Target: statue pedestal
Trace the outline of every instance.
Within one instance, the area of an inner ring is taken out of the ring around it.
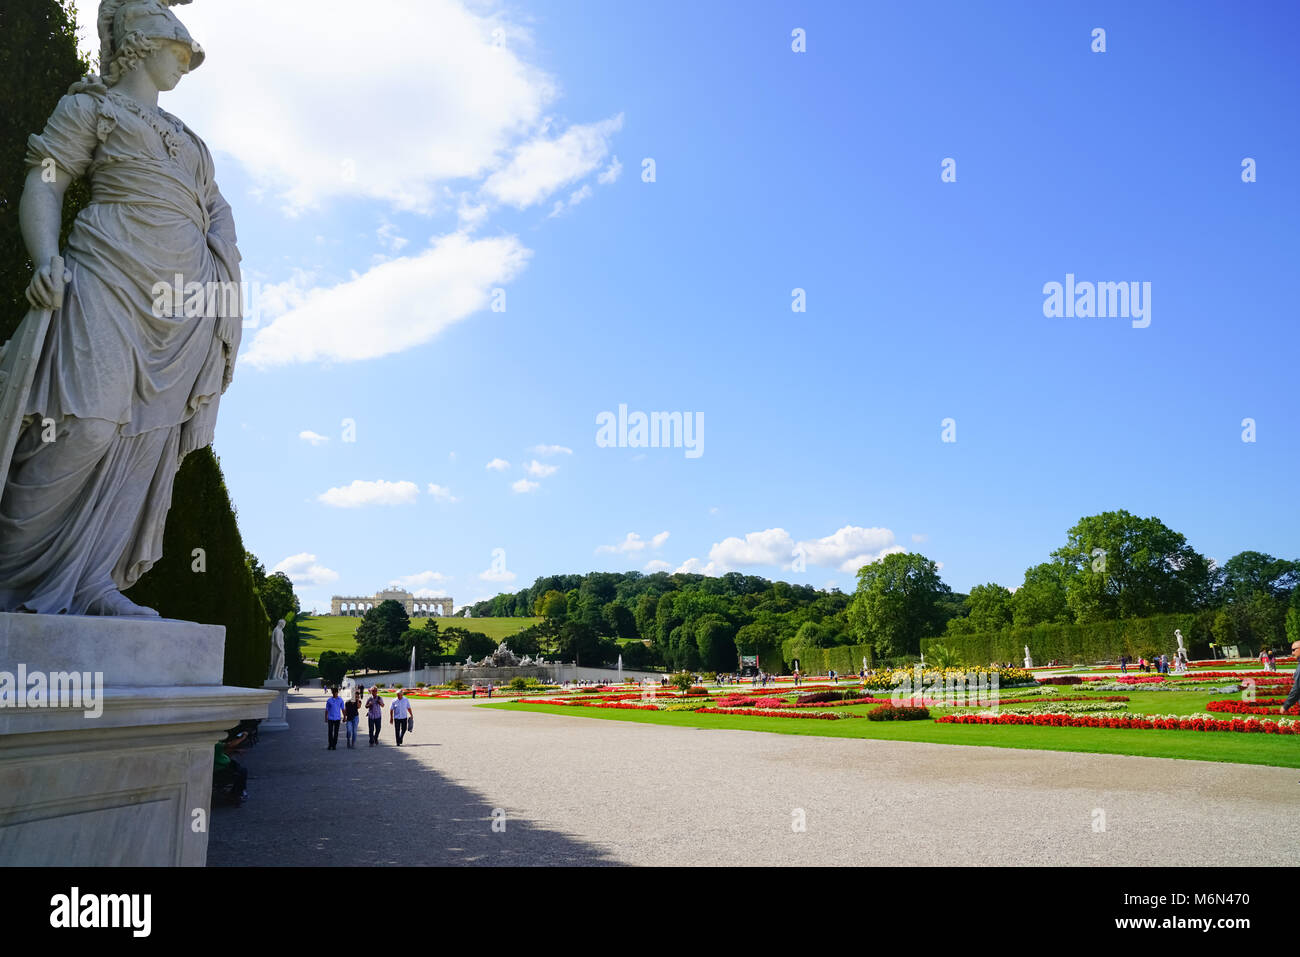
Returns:
[[[284,679],[268,679],[262,683],[264,689],[274,692],[276,696],[269,703],[266,717],[259,726],[259,732],[271,732],[288,730],[287,711],[289,682]]]
[[[240,720],[266,717],[271,694],[262,690],[223,686],[224,627],[169,620],[0,613],[0,861],[10,865],[63,866],[200,866],[205,865],[215,743]],[[71,694],[51,692],[57,684],[70,691],[73,671],[82,679]]]

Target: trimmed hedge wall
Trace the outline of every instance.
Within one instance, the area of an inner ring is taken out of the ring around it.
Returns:
[[[836,646],[825,648],[798,646],[788,642],[782,647],[785,658],[786,673],[792,670],[790,663],[794,658],[800,659],[801,674],[825,674],[832,668],[843,675],[856,675],[860,669],[862,658],[866,657],[869,665],[874,665],[874,647],[868,644]]]
[[[260,688],[270,664],[270,622],[255,589],[234,512],[216,456],[209,447],[187,455],[176,477],[171,505],[165,528],[163,558],[126,593],[133,601],[156,609],[164,617],[226,626],[226,636],[223,680],[226,685]],[[206,572],[193,571],[195,548],[204,549]]]
[[[967,664],[984,664],[1009,660],[1016,664],[1023,662],[1025,644],[1029,647],[1036,666],[1057,659],[1067,662],[1087,664],[1102,660],[1116,660],[1121,654],[1166,653],[1173,655],[1178,648],[1174,629],[1181,629],[1189,657],[1210,658],[1209,643],[1212,639],[1209,627],[1214,615],[1210,612],[1160,615],[1148,618],[1104,621],[1085,624],[1042,624],[1025,628],[923,639],[920,646],[925,653],[934,644],[942,644],[955,650]]]

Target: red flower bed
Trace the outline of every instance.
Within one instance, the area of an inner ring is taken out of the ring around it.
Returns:
[[[1041,678],[1037,678],[1038,683],[1044,685],[1076,685],[1082,683],[1083,678],[1076,675],[1064,675],[1055,677]],[[1090,679],[1093,680],[1101,680],[1099,679]]]
[[[1224,731],[1248,733],[1300,734],[1300,725],[1285,726],[1273,721],[1237,718],[1229,720],[1194,718],[1146,718],[1134,716],[1013,715],[1002,714],[997,716],[981,715],[950,715],[933,719],[938,723],[1020,725],[1071,727],[1213,731]]]
[[[1216,671],[1214,672],[1197,672],[1194,676],[1197,681],[1206,678],[1234,678],[1239,679],[1250,678],[1261,681],[1291,682],[1292,675],[1284,675],[1277,672],[1253,671]]]
[[[1206,706],[1206,711],[1238,714],[1287,715],[1300,715],[1300,705],[1293,706],[1285,712],[1280,708],[1286,701],[1282,698],[1271,699],[1260,699],[1253,702],[1246,702],[1234,700],[1224,700],[1210,701]]]
[[[1083,680],[1091,682],[1115,682],[1125,684],[1143,684],[1162,683],[1167,681],[1167,677],[1160,675],[1122,675],[1118,677],[1108,676],[1086,676]]]
[[[885,699],[873,697],[861,697],[859,698],[841,699],[828,702],[806,704],[802,703],[797,703],[789,707],[797,708],[826,707],[839,707],[851,705],[870,704],[888,704],[892,703],[889,699]]]

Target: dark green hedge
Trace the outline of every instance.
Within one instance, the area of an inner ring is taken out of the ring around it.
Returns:
[[[1175,629],[1181,629],[1186,647],[1191,658],[1209,658],[1213,613],[1166,614],[1147,618],[1104,621],[1085,624],[1042,624],[1030,627],[926,639],[921,642],[922,650],[927,651],[933,644],[942,644],[955,650],[967,665],[1009,661],[1018,665],[1024,660],[1024,646],[1028,645],[1035,665],[1042,665],[1051,660],[1085,664],[1103,660],[1115,660],[1121,655],[1176,653]]]
[[[157,609],[164,617],[221,625],[226,627],[224,683],[237,686],[261,687],[269,665],[270,622],[255,592],[236,518],[217,459],[209,447],[187,455],[177,475],[165,530],[163,558],[127,593],[132,600]],[[206,572],[193,571],[194,549],[205,549]]]

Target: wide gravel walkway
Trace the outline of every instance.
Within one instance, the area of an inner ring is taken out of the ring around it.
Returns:
[[[249,798],[242,807],[213,809],[209,865],[457,864],[814,865],[818,864],[1029,865],[1294,865],[1300,858],[1300,838],[1293,820],[1300,798],[1300,770],[1191,761],[696,729],[480,708],[461,701],[415,702],[418,728],[400,750],[386,722],[382,747],[368,748],[364,717],[357,750],[327,751],[322,691],[290,696],[290,731],[265,735],[243,760],[250,770]],[[1105,830],[1094,830],[1097,810],[1104,813]]]

